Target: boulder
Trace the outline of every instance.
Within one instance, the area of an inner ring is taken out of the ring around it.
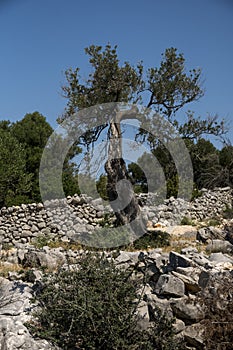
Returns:
[[[185,327],[181,334],[186,342],[188,346],[193,346],[194,348],[199,350],[204,349],[204,329],[202,324],[198,323]]]
[[[159,295],[164,295],[176,297],[180,297],[184,296],[185,290],[185,286],[183,281],[176,277],[172,275],[166,274],[164,274],[160,276],[155,288],[155,293]]]
[[[218,240],[212,240],[212,242],[207,245],[206,250],[207,252],[211,253],[215,253],[219,252],[224,253],[233,253],[233,246],[230,242],[226,241]]]
[[[142,300],[139,304],[137,308],[136,316],[137,318],[138,327],[142,330],[147,330],[150,325],[150,317],[147,302],[146,302]]]
[[[211,262],[216,263],[221,263],[228,262],[233,264],[233,257],[231,257],[227,255],[222,253],[223,252],[219,252],[217,253],[211,253],[209,259]]]
[[[200,304],[196,303],[192,300],[186,296],[183,297],[179,299],[172,299],[171,301],[171,305],[174,315],[178,318],[182,320],[187,324],[199,322],[200,320],[204,319],[205,315],[205,313]]]
[[[157,308],[159,308],[163,315],[164,313],[168,318],[172,318],[173,316],[173,312],[170,303],[170,301],[165,298],[160,298],[155,294],[154,294],[149,293],[145,295],[145,300],[147,303],[149,308],[152,312],[156,312]]]
[[[194,280],[192,277],[184,275],[175,271],[172,271],[172,275],[173,275],[183,282],[185,286],[185,291],[193,293],[198,293],[196,292],[200,291],[200,287],[198,283],[198,280]]]
[[[169,257],[170,264],[175,270],[178,267],[189,267],[193,265],[192,260],[185,256],[173,251],[171,251]]]
[[[210,240],[217,239],[224,240],[226,235],[226,233],[221,229],[216,227],[210,226],[208,227],[202,228],[197,231],[197,240],[198,240],[204,243]]]

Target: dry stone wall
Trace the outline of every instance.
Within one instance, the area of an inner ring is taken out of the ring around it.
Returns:
[[[175,199],[174,197],[164,200],[164,204],[153,205],[154,201],[156,203],[157,199],[156,194],[147,194],[149,195],[142,194],[139,196],[141,201],[144,205],[143,209],[147,216],[148,220],[150,220],[155,224],[159,222],[167,226],[180,224],[181,220],[185,217],[189,218],[190,220],[194,220],[200,221],[204,219],[213,218],[217,216],[221,216],[223,212],[226,208],[232,208],[232,198],[233,191],[229,186],[224,188],[216,188],[213,190],[202,189],[200,192],[201,196],[197,198],[190,202],[185,201],[181,198]]]
[[[5,207],[0,210],[0,242],[12,244],[22,243],[24,244],[29,243],[36,237],[41,234],[48,234],[63,240],[77,240],[82,235],[101,225],[106,218],[106,214],[111,217],[112,213],[110,206],[104,206],[101,199],[93,199],[85,195],[75,195],[72,197],[68,197],[64,200],[54,200],[49,203],[50,209],[46,210],[48,203],[43,204],[41,203],[23,204],[19,206]],[[153,224],[160,223],[166,226],[176,225],[180,223],[183,217],[188,217],[193,220],[202,220],[205,218],[211,218],[221,214],[227,207],[232,208],[232,189],[228,187],[224,188],[217,188],[213,191],[202,189],[202,196],[189,203],[181,199],[170,198],[165,200],[162,204],[155,205],[156,195],[150,194],[143,194],[139,195],[139,199],[142,206],[142,210],[145,220],[153,222]],[[67,213],[67,203],[71,210]]]

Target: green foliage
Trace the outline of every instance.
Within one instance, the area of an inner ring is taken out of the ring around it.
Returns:
[[[227,130],[226,131],[224,120],[217,121],[219,120],[218,116],[216,115],[212,117],[213,116],[207,116],[204,120],[200,117],[194,117],[194,113],[190,111],[189,110],[186,114],[187,118],[187,121],[183,124],[178,127],[179,132],[185,139],[190,140],[198,140],[205,135],[209,135],[220,136],[226,134]]]
[[[219,156],[220,164],[225,167],[227,167],[232,170],[233,164],[233,146],[229,145],[227,145],[222,148],[219,154]]]
[[[17,140],[14,136],[12,136],[11,132],[0,129],[0,207],[5,206],[15,205],[19,204],[19,198],[25,199],[28,193],[30,192],[32,184],[32,175],[26,172],[26,155],[24,147]]]
[[[21,279],[25,282],[34,283],[35,281],[35,275],[33,270],[31,269],[27,269],[29,270],[22,270],[21,275],[22,273]]]
[[[131,163],[128,165],[128,169],[130,177],[134,187],[134,191],[137,193],[146,192],[144,193],[148,192],[147,178],[144,172],[138,163]],[[139,158],[138,161],[139,163]]]
[[[194,181],[199,189],[204,188],[202,187],[208,188],[212,188],[218,185],[220,180],[223,179],[219,176],[221,172],[221,167],[219,164],[219,158],[218,151],[210,141],[200,138],[196,144],[190,142],[188,146],[189,149],[194,171]]]
[[[221,172],[225,180],[225,185],[233,187],[233,146],[231,145],[227,145],[220,150],[219,155],[219,160],[221,167],[222,165],[222,170]]]
[[[83,82],[79,74],[79,68],[73,69],[68,69],[65,73],[68,85],[62,87],[64,95],[68,98],[68,102],[66,110],[67,115],[71,115],[81,109],[103,103],[112,102],[129,102],[136,99],[136,94],[140,88],[142,83],[142,67],[139,63],[136,68],[132,67],[127,61],[121,67],[117,54],[117,46],[112,48],[108,43],[104,49],[100,46],[92,45],[85,49],[85,53],[89,56],[89,60],[92,70],[87,80]]]
[[[132,243],[132,247],[137,250],[144,250],[148,249],[155,248],[165,247],[170,245],[170,235],[166,232],[158,230],[154,231],[152,231],[145,234],[141,237],[136,240]]]
[[[202,196],[202,192],[195,186],[194,187],[191,200],[193,200],[197,198]]]
[[[13,245],[12,244],[7,242],[3,242],[2,245],[2,250],[6,250],[7,251],[12,249],[13,247]]]
[[[104,213],[104,215],[102,219],[103,220],[101,220],[97,223],[102,227],[108,227],[112,226],[113,222],[113,214],[111,213]]]
[[[108,200],[109,198],[108,199],[107,188],[107,176],[103,174],[101,174],[97,182],[96,181],[96,186],[98,193],[103,200]]]
[[[201,69],[196,69],[190,70],[189,74],[186,74],[185,69],[185,59],[183,54],[177,54],[177,49],[172,47],[165,50],[161,64],[159,68],[150,68],[148,71],[148,90],[153,92],[148,107],[155,105],[158,106],[158,112],[167,115],[169,119],[176,112],[186,104],[192,101],[198,100],[203,94],[203,90],[201,89],[199,80],[201,73]]]
[[[20,143],[25,144],[30,147],[31,151],[34,149],[38,150],[44,148],[49,137],[53,131],[50,125],[46,122],[46,118],[38,112],[33,112],[35,113],[26,114],[24,118],[20,121],[16,122],[12,127],[12,131],[13,135],[17,138]],[[31,162],[27,165],[32,168],[37,165],[37,159],[33,162],[34,159],[31,159]]]
[[[68,195],[72,196],[75,194],[79,194],[81,193],[79,188],[77,175],[76,174],[76,170],[74,166],[69,161],[68,156],[64,163],[63,168],[62,178],[63,188],[64,193],[67,197]]]
[[[127,246],[131,240],[132,233],[125,227],[124,226],[120,227],[112,227],[108,224],[109,220],[102,222],[103,227],[95,229],[87,238],[83,237],[82,242],[85,245],[91,250],[100,250],[104,248],[105,249],[111,250],[112,248],[119,247]]]
[[[219,226],[221,223],[220,219],[216,218],[212,218],[208,221],[207,225],[210,226]]]
[[[37,248],[43,248],[44,246],[48,246],[51,241],[51,239],[52,239],[50,235],[46,234],[41,234],[37,236],[36,236],[31,243],[32,244]]]
[[[84,193],[93,198],[95,198],[99,197],[98,194],[97,189],[97,185],[95,180],[90,174],[86,173],[81,173],[80,171],[77,176],[79,188],[80,188],[81,193]]]
[[[26,114],[23,119],[13,124],[11,131],[14,136],[18,141],[24,147],[25,151],[26,166],[25,169],[26,173],[32,174],[32,186],[29,194],[28,195],[31,201],[40,201],[39,180],[39,169],[41,157],[45,146],[47,141],[53,130],[47,121],[45,117],[38,112],[33,112],[35,113]]]
[[[154,317],[151,330],[140,330],[138,326],[135,312],[139,301],[137,291],[139,286],[137,281],[130,278],[132,270],[125,270],[117,268],[111,261],[102,256],[88,253],[83,255],[78,264],[77,269],[63,270],[47,276],[42,283],[43,289],[36,294],[36,299],[40,307],[35,315],[37,319],[33,322],[27,324],[34,336],[38,336],[46,339],[59,346],[64,350],[79,349],[93,350],[97,349],[114,350],[150,350],[155,349],[162,350],[170,350],[181,349],[180,344],[174,340],[172,321],[168,320],[158,312]]]
[[[233,207],[227,206],[223,212],[223,218],[228,219],[233,219]]]
[[[188,217],[184,216],[181,221],[180,224],[183,225],[192,225],[192,220]]]
[[[137,163],[130,163],[128,166],[128,170],[133,183],[135,187],[141,188],[141,192],[158,192],[164,179],[164,174],[161,168],[160,160],[153,154],[148,153],[144,152],[142,156],[138,158]]]
[[[207,283],[206,285],[199,294],[199,299],[206,316],[202,323],[204,330],[205,349],[208,350],[216,349],[223,350],[231,350],[233,341],[233,324],[232,320],[233,306],[232,284],[233,280],[232,275],[229,271],[224,273],[215,274],[207,279]]]

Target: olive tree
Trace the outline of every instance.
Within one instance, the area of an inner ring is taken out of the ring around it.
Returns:
[[[76,113],[86,108],[100,104],[114,102],[140,104],[162,114],[172,124],[182,133],[192,135],[198,130],[204,132],[216,133],[216,127],[212,120],[202,121],[191,117],[186,123],[182,124],[175,118],[178,111],[190,102],[196,101],[204,95],[200,80],[201,74],[201,69],[193,69],[186,73],[185,66],[185,57],[174,48],[166,49],[159,68],[150,68],[145,70],[142,61],[135,66],[127,62],[121,63],[117,54],[117,47],[108,44],[104,47],[92,45],[84,50],[89,57],[91,71],[86,80],[81,76],[79,68],[69,69],[65,72],[66,84],[62,87],[63,93],[67,100],[67,104],[64,114],[57,120],[61,123]],[[107,132],[109,143],[108,153],[109,157],[105,164],[108,182],[107,187],[108,197],[112,202],[118,197],[117,184],[120,180],[130,180],[125,160],[122,155],[122,121],[134,118],[137,111],[133,109],[126,111],[113,111],[112,118],[101,125],[95,125],[84,131],[79,140],[79,144],[84,146],[88,149],[100,139],[103,131]],[[130,193],[130,203],[123,209],[115,211],[119,224],[130,223],[137,215],[139,211],[139,205],[133,193]],[[155,147],[158,141],[149,133],[139,126],[138,133],[142,141],[149,141],[151,148]]]

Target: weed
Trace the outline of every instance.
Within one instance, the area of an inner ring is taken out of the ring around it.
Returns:
[[[180,224],[183,225],[194,225],[193,221],[188,217],[184,216],[181,221]]]
[[[226,219],[233,219],[233,207],[228,205],[223,212],[223,218]]]

